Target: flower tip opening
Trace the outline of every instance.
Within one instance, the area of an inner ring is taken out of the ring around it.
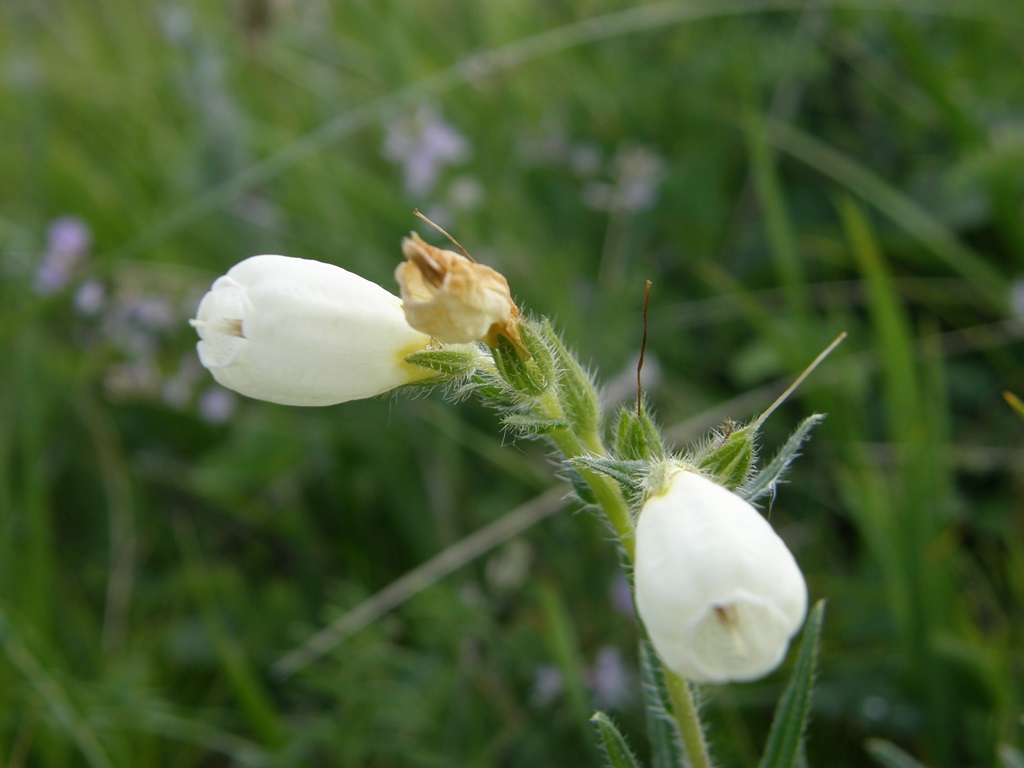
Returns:
[[[636,530],[635,586],[638,612],[659,655],[669,668],[691,681],[717,683],[754,680],[771,672],[781,663],[791,639],[805,620],[807,597],[806,583],[791,553],[761,514],[749,503],[722,486],[693,471],[669,465],[663,469],[641,511]]]

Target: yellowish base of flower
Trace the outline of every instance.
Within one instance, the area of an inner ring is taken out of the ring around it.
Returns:
[[[399,368],[407,374],[408,382],[410,384],[437,377],[439,375],[436,370],[406,362],[405,357],[425,350],[420,343],[414,343],[402,348],[395,352]]]

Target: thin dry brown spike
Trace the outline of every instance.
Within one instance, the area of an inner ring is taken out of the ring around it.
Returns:
[[[414,209],[413,214],[430,225],[443,235],[459,249],[466,258],[475,263],[475,259],[469,254],[467,250],[446,231],[419,211],[418,209]]]
[[[651,280],[646,281],[643,309],[643,332],[640,353],[637,368],[637,414],[640,418],[642,409],[642,392],[641,373],[644,361],[648,332],[648,309],[650,293],[652,285]]]
[[[752,422],[752,426],[759,428],[774,410],[785,401],[788,397],[833,350],[848,336],[844,330],[820,353],[814,359],[784,392],[770,405],[768,409]]]

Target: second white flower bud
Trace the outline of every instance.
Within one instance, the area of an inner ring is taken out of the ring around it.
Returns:
[[[656,490],[643,506],[636,527],[635,587],[638,613],[659,656],[666,666],[685,678],[697,682],[746,681],[762,677],[781,663],[791,638],[803,623],[807,604],[807,587],[792,554],[760,513],[750,503],[700,474],[672,466],[661,488]]]

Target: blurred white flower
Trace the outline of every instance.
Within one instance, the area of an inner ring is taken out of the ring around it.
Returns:
[[[196,319],[191,321],[201,338],[197,345],[199,359],[221,385],[247,396],[276,403],[305,406],[328,405],[368,397],[435,375],[432,371],[405,363],[404,356],[427,348],[430,338],[408,326],[399,299],[378,285],[338,267],[321,262],[276,255],[260,255],[241,261],[215,282],[200,303]]]
[[[589,142],[582,142],[570,146],[568,157],[568,165],[575,174],[580,177],[591,177],[600,172],[602,157],[600,149],[596,144]]]
[[[447,190],[447,200],[452,207],[457,210],[470,210],[478,208],[484,202],[486,194],[484,185],[477,179],[470,176],[460,176],[452,181]]]
[[[434,188],[442,171],[446,166],[463,160],[469,155],[469,144],[465,137],[443,119],[436,109],[423,105],[407,117],[394,119],[387,124],[383,152],[388,159],[402,166],[404,172],[406,192],[414,196],[424,196]]]
[[[611,182],[594,181],[586,185],[583,194],[585,204],[598,210],[628,212],[634,213],[651,208],[657,200],[657,194],[664,174],[665,160],[661,155],[642,147],[628,147],[619,150],[614,158]]]
[[[804,579],[791,553],[761,514],[747,501],[699,474],[676,467],[641,509],[636,531],[635,587],[638,612],[660,657],[671,670],[694,682],[750,681],[769,673],[782,661],[791,638],[803,623],[808,595]]]

